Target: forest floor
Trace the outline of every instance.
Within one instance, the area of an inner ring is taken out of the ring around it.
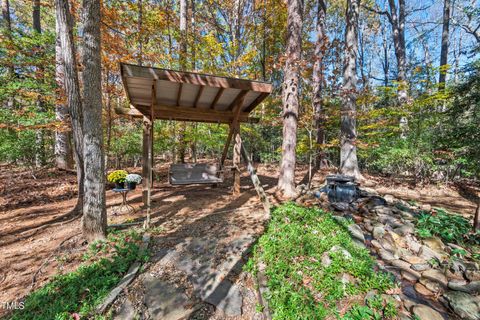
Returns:
[[[5,181],[0,187],[0,251],[2,255],[0,262],[0,303],[17,300],[44,284],[54,275],[71,271],[77,267],[86,248],[80,236],[81,222],[79,217],[72,216],[70,212],[76,202],[76,176],[72,173],[52,169],[28,170],[2,165],[0,169],[0,180]],[[156,182],[153,191],[153,205],[152,222],[158,233],[154,237],[153,248],[158,251],[166,245],[180,245],[179,239],[186,239],[192,235],[216,237],[215,250],[221,250],[223,244],[235,241],[244,236],[255,240],[263,231],[265,218],[261,211],[261,206],[248,176],[245,172],[242,177],[242,190],[239,196],[231,196],[231,177],[224,183],[215,188],[208,186],[169,186],[167,182],[167,165],[158,165],[155,170]],[[465,191],[454,187],[432,185],[416,188],[404,183],[395,183],[388,179],[368,176],[368,187],[375,189],[381,194],[391,194],[397,198],[435,207],[443,207],[452,212],[471,217],[475,209],[475,204]],[[108,225],[141,221],[146,213],[140,209],[142,202],[141,187],[128,194],[129,203],[136,209],[135,213],[116,213],[116,208],[121,202],[121,196],[107,190]],[[260,179],[275,202],[281,201],[274,194],[278,167],[274,165],[262,165],[257,169]],[[324,181],[325,171],[316,174],[311,185],[320,186]],[[307,169],[297,171],[297,181],[305,180]],[[252,287],[251,279],[237,277],[234,281],[246,282],[248,287]],[[243,306],[251,316],[255,306],[251,300],[250,306]],[[163,259],[154,255],[151,263],[152,267]],[[197,312],[211,313],[207,306]],[[128,171],[139,172],[139,167]]]

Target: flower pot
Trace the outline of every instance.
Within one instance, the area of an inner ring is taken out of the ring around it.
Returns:
[[[125,187],[125,183],[123,182],[115,182],[115,188],[118,189],[124,189]]]
[[[127,182],[127,185],[128,189],[132,190],[136,189],[136,187],[137,183],[135,182]]]

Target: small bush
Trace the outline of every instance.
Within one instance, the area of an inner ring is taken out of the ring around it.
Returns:
[[[459,215],[447,213],[444,209],[436,209],[436,213],[433,214],[424,212],[420,214],[416,223],[417,227],[417,232],[419,236],[425,238],[435,236],[439,237],[446,242],[463,242],[468,239],[472,227],[467,219]]]

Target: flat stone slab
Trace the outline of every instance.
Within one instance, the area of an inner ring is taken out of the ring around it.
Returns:
[[[184,290],[164,281],[147,274],[143,281],[145,288],[145,303],[152,320],[153,319],[172,320],[176,320],[184,318],[191,314],[194,310],[192,307],[192,303],[189,299]]]
[[[115,320],[130,320],[135,318],[136,313],[134,307],[132,303],[129,299],[126,299],[119,309],[115,314],[113,318]]]
[[[162,253],[162,259],[158,262],[161,264],[171,264],[186,274],[193,287],[195,295],[203,301],[213,305],[220,310],[227,316],[240,316],[242,312],[243,298],[240,289],[234,284],[230,280],[226,279],[228,275],[233,275],[242,270],[238,267],[241,263],[242,257],[254,241],[254,238],[249,235],[242,235],[225,244],[219,244],[215,237],[192,238],[186,239],[177,245],[167,253]]]

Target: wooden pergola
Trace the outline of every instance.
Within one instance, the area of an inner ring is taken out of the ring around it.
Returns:
[[[259,120],[250,117],[250,112],[266,98],[272,91],[271,83],[188,72],[183,72],[165,69],[120,63],[120,68],[123,85],[130,104],[130,108],[116,108],[117,114],[143,118],[143,201],[147,209],[147,224],[151,201],[151,188],[153,181],[153,126],[155,119],[228,124],[230,129],[222,154],[219,167],[223,167],[231,140],[235,141],[233,157],[234,168],[238,168],[241,156],[243,156],[254,185],[266,209],[268,202],[262,187],[249,160],[241,141],[240,132],[240,122],[246,122],[255,123]],[[234,193],[240,193],[240,175],[238,169],[234,171]]]

